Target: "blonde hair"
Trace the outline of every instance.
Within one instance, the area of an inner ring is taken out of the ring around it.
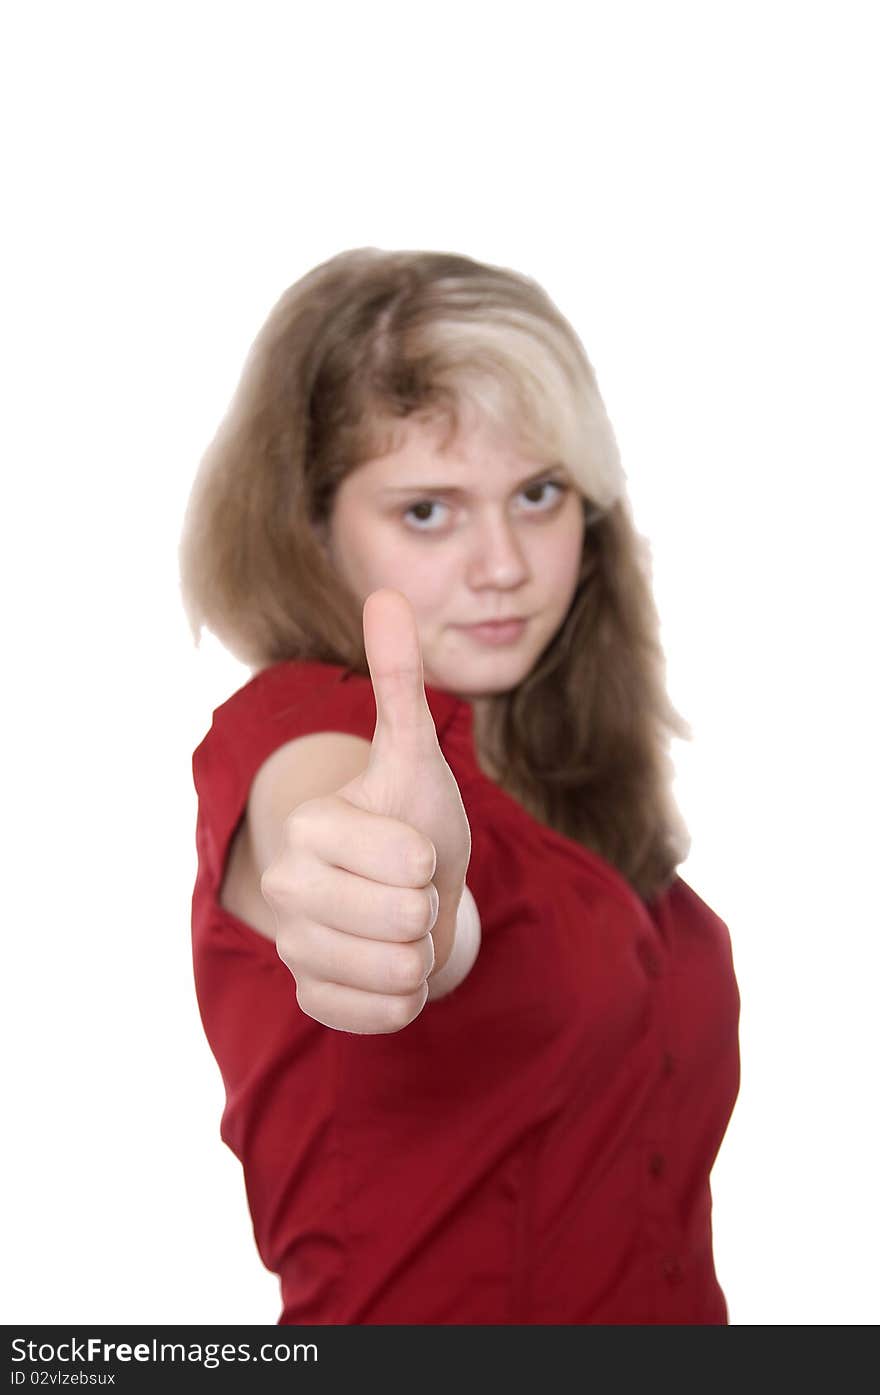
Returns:
[[[490,699],[485,752],[502,785],[540,820],[609,860],[647,901],[668,883],[691,843],[671,794],[670,736],[690,737],[689,728],[668,700],[647,542],[635,531],[619,452],[591,365],[577,334],[539,285],[520,273],[453,254],[364,248],[341,253],[311,270],[281,296],[254,342],[228,412],[203,456],[187,506],[179,552],[183,603],[197,645],[206,625],[237,658],[256,669],[296,657],[335,663],[367,675],[360,606],[338,577],[319,539],[339,483],[357,466],[394,448],[396,427],[408,418],[446,421],[451,437],[470,411],[509,431],[539,460],[564,462],[580,488],[586,524],[579,582],[565,622],[518,688]]]

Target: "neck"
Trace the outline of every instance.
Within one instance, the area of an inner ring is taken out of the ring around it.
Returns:
[[[492,764],[486,752],[486,728],[490,699],[477,697],[468,700],[473,711],[473,733],[475,752],[479,766],[488,777],[497,783],[499,774]]]

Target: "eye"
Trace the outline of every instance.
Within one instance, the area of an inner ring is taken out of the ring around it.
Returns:
[[[433,523],[431,517],[434,510],[448,508],[438,500],[424,499],[408,505],[403,514],[404,519],[417,531],[429,532],[438,530],[439,525],[435,514]]]
[[[529,499],[531,503],[541,504],[541,498],[535,499],[535,495],[541,496],[545,490],[549,489],[556,492],[550,496],[549,503],[550,507],[561,499],[567,492],[568,486],[554,480],[543,480],[528,486],[521,491],[522,496]],[[537,512],[548,511],[548,505],[544,504],[536,509],[528,508],[525,512]]]
[[[425,498],[411,502],[403,511],[403,519],[411,530],[425,533],[440,532],[450,513],[450,506],[437,499]],[[544,514],[550,513],[568,491],[568,485],[555,480],[544,480],[532,484],[521,490],[520,494],[535,506],[526,508],[524,512]]]

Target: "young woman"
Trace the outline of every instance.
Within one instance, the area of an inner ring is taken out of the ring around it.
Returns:
[[[727,927],[676,873],[690,842],[671,794],[670,736],[689,732],[667,697],[647,545],[634,529],[619,456],[590,364],[572,327],[533,280],[462,256],[358,249],[322,263],[283,294],[253,346],[237,394],[196,475],[180,547],[183,597],[196,640],[207,625],[254,675],[219,708],[192,761],[199,808],[192,944],[201,1019],[227,1089],[220,1134],[242,1163],[257,1247],[266,1266],[280,1276],[284,1324],[719,1324],[729,1319],[712,1261],[710,1172],[739,1089],[738,997]]]

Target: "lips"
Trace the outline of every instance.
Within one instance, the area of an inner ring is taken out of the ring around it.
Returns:
[[[500,618],[496,617],[469,623],[465,628],[470,628],[479,626],[482,627],[494,625],[498,626],[519,623],[526,618],[517,615],[513,616]]]
[[[476,643],[487,644],[495,646],[516,643],[524,633],[527,622],[526,618],[510,619],[512,620],[483,622],[459,627]]]

